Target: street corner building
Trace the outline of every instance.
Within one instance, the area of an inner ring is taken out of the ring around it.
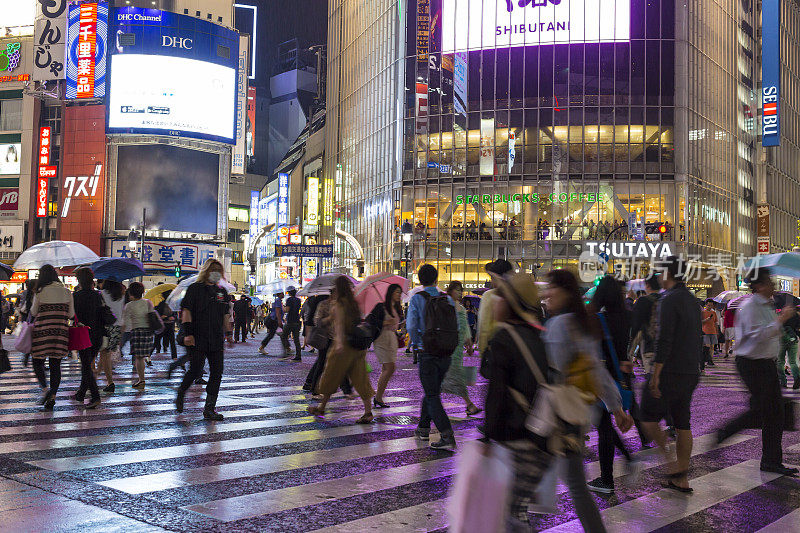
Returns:
[[[617,259],[656,260],[665,252],[694,256],[704,268],[722,273],[719,290],[734,282],[735,257],[755,255],[758,204],[779,204],[780,226],[772,229],[773,248],[790,249],[796,233],[798,167],[766,170],[763,160],[777,166],[781,156],[762,146],[760,9],[755,3],[658,0],[574,0],[569,2],[500,0],[445,0],[383,1],[364,6],[354,0],[337,0],[330,4],[325,176],[332,182],[334,224],[362,244],[364,263],[373,271],[413,272],[424,261],[439,268],[441,285],[458,278],[474,289],[487,281],[482,265],[499,256],[509,257],[530,273],[576,264],[581,252],[609,248]],[[797,5],[784,1],[771,6],[783,12],[781,40],[796,39]],[[789,57],[780,59],[781,83],[797,85],[796,67]],[[354,249],[339,240],[337,252],[353,259]],[[786,142],[784,129],[783,153],[796,154],[797,141]],[[778,61],[777,52],[764,45],[765,61]],[[774,112],[772,98],[764,98],[764,116]]]

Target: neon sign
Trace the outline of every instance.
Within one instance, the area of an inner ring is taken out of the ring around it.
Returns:
[[[67,57],[67,98],[96,98],[105,96],[105,80],[107,55],[106,44],[106,37],[108,33],[108,6],[105,2],[98,3],[87,3],[69,6],[68,17],[69,21],[68,32]]]
[[[64,187],[67,191],[62,210],[62,218],[67,218],[72,199],[81,197],[90,198],[94,198],[96,194],[102,168],[102,163],[95,164],[95,173],[91,176],[81,176],[77,177],[71,176],[65,178]]]
[[[37,181],[37,217],[46,217],[48,213],[48,204],[47,200],[48,192],[48,180],[55,177],[57,173],[57,166],[50,166],[51,140],[51,127],[41,127],[40,131],[38,176]]]
[[[287,173],[278,173],[278,199],[277,222],[278,226],[288,224],[288,209],[289,187],[289,177]]]
[[[762,91],[763,113],[762,122],[763,126],[762,141],[762,146],[780,146],[780,116],[779,112],[780,90],[780,0],[764,0],[762,6]]]
[[[0,72],[6,71],[10,72],[14,70],[18,67],[20,60],[20,48],[21,46],[19,42],[12,42],[6,44],[6,50],[0,51]]]
[[[548,195],[538,193],[492,194],[458,195],[455,197],[457,205],[468,204],[490,204],[515,202],[528,203],[553,203],[586,202],[590,203],[601,202],[605,202],[609,200],[609,196],[604,193],[576,193],[552,193]]]

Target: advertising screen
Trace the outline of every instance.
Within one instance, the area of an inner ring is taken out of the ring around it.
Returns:
[[[66,96],[71,99],[92,98],[100,98],[105,96],[105,82],[107,59],[108,15],[108,4],[104,2],[78,4],[71,4],[68,9],[68,31],[66,52],[67,58],[67,83]]]
[[[117,155],[115,230],[127,230],[139,224],[142,218],[143,207],[147,209],[147,225],[157,229],[213,235],[217,234],[217,222],[219,187],[219,154],[160,144],[143,145],[119,145]]]
[[[20,174],[21,149],[21,144],[19,143],[4,144],[0,143],[0,175],[5,175]]]
[[[491,48],[571,43],[626,42],[630,40],[630,0],[571,0],[567,1],[543,0],[522,1],[508,0],[442,0],[442,53],[450,53]]]
[[[235,126],[239,37],[235,32],[203,20],[158,10],[126,7],[115,10],[112,40],[113,53],[109,92],[108,133],[148,133],[199,138],[234,144],[236,136]]]

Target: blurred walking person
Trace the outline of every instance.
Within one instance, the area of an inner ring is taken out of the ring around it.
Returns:
[[[271,340],[276,334],[278,328],[283,326],[283,306],[282,301],[283,297],[283,293],[276,293],[269,312],[265,320],[265,326],[267,330],[267,334],[262,341],[259,349],[259,353],[267,356],[266,348]]]
[[[110,280],[105,280],[103,284],[103,289],[101,295],[105,303],[115,316],[116,320],[113,325],[106,326],[105,333],[108,340],[106,346],[100,350],[100,365],[105,375],[107,385],[102,391],[112,393],[115,391],[115,384],[113,378],[113,364],[112,359],[116,350],[121,349],[120,342],[124,320],[123,316],[125,304],[125,300],[124,296],[126,291],[125,286],[116,281]]]
[[[782,439],[784,416],[784,401],[776,371],[776,360],[783,327],[797,312],[793,306],[785,306],[777,316],[772,298],[775,292],[774,284],[770,277],[771,273],[767,268],[760,268],[748,274],[749,284],[753,295],[738,309],[735,321],[737,343],[734,349],[737,368],[751,395],[749,410],[725,424],[717,433],[717,439],[720,443],[746,428],[762,428],[762,457],[760,467],[761,471],[793,476],[798,473],[798,468],[783,466]]]
[[[172,361],[177,360],[177,349],[175,335],[175,311],[166,303],[172,291],[164,291],[162,301],[154,308],[161,318],[164,328],[160,336],[164,353],[169,349]]]
[[[234,342],[240,342],[244,343],[247,339],[249,310],[249,303],[245,295],[241,295],[239,299],[233,305],[234,331]]]
[[[189,286],[181,304],[181,318],[186,333],[184,343],[191,355],[189,371],[185,373],[177,393],[175,402],[177,412],[183,412],[185,393],[196,379],[201,377],[206,359],[209,365],[209,377],[206,390],[206,399],[203,415],[206,420],[219,421],[223,420],[225,416],[215,411],[222,378],[225,338],[229,346],[233,345],[228,294],[224,288],[219,286],[224,270],[222,263],[215,259],[208,259],[201,268],[196,281]]]
[[[401,303],[402,289],[399,284],[391,284],[387,289],[385,301],[377,304],[370,313],[370,317],[374,317],[375,322],[373,326],[380,332],[373,344],[374,349],[378,362],[383,366],[377,384],[377,391],[373,400],[373,406],[377,408],[386,408],[390,406],[384,402],[384,394],[389,381],[396,371],[396,360],[399,347],[398,330],[403,319]]]
[[[619,389],[601,360],[601,332],[597,320],[588,313],[583,302],[577,279],[568,270],[553,270],[547,274],[547,287],[545,295],[548,311],[552,316],[547,322],[544,338],[550,365],[557,371],[561,382],[570,376],[572,364],[584,357],[590,365],[591,373],[599,397],[608,411],[613,414],[617,426],[624,432],[632,426],[632,419],[623,411]],[[565,450],[566,475],[564,480],[570,492],[579,521],[587,533],[602,533],[606,531],[596,504],[589,491],[585,476],[583,460],[583,435],[577,435],[578,444]]]
[[[499,295],[493,287],[482,295],[477,318],[477,337],[478,353],[481,355],[488,345],[490,339],[494,333],[497,323],[494,317],[494,306],[495,300]],[[485,265],[485,270],[487,274],[492,274],[503,276],[513,271],[513,267],[510,262],[504,259],[498,259]]]
[[[75,314],[72,294],[59,280],[55,267],[46,263],[40,269],[30,313],[34,317],[31,353],[33,370],[44,394],[39,403],[43,405],[45,410],[52,410],[55,404],[55,399],[61,380],[61,360],[68,356],[68,333],[69,321]],[[45,358],[48,360],[50,379],[49,389],[44,369]]]
[[[94,363],[102,344],[105,331],[102,314],[105,303],[99,292],[94,289],[94,278],[92,270],[84,267],[74,271],[78,281],[78,288],[73,294],[75,315],[78,323],[89,328],[91,346],[79,351],[81,367],[81,380],[79,388],[72,399],[83,404],[87,391],[90,393],[90,403],[85,405],[85,409],[93,409],[100,405],[101,400],[98,387],[94,373]]]
[[[289,296],[286,300],[285,305],[285,319],[281,336],[281,340],[284,346],[285,352],[284,360],[301,361],[301,351],[300,338],[301,324],[300,311],[302,304],[300,300],[296,295],[297,291],[294,286],[290,286],[287,290]],[[289,347],[289,343],[288,339],[291,334],[295,348],[295,353],[293,359]]]
[[[360,424],[370,424],[374,419],[370,403],[375,393],[368,377],[366,366],[366,350],[354,348],[350,343],[350,338],[361,319],[360,309],[354,298],[351,281],[345,276],[339,276],[335,282],[335,299],[332,299],[332,341],[323,372],[320,378],[318,388],[322,398],[317,406],[308,406],[308,412],[316,416],[323,416],[329,399],[342,382],[345,376],[349,377],[352,384],[360,396],[364,406],[364,413],[356,422]]]
[[[703,337],[703,357],[701,361],[700,368],[701,373],[704,373],[706,364],[712,367],[716,365],[713,361],[714,347],[718,340],[717,322],[718,322],[716,313],[714,310],[712,300],[708,300],[705,305],[701,314]]]
[[[20,322],[27,322],[31,316],[30,312],[33,302],[35,291],[36,280],[28,279],[25,284],[25,289],[22,293],[18,305],[17,310]],[[23,366],[27,367],[30,360],[30,353],[23,354]]]
[[[701,309],[692,293],[687,289],[684,280],[687,269],[687,262],[675,255],[665,259],[663,270],[663,285],[668,291],[659,299],[658,330],[653,368],[649,383],[649,392],[653,398],[662,400],[651,405],[643,405],[642,422],[649,437],[656,441],[665,459],[668,458],[666,447],[666,435],[659,425],[660,420],[670,416],[676,432],[676,461],[671,464],[669,473],[664,483],[665,487],[684,493],[692,493],[687,480],[693,441],[690,425],[692,396],[698,384],[703,345],[701,315]]]
[[[476,415],[482,411],[471,400],[468,392],[465,371],[463,363],[465,348],[471,345],[472,339],[469,325],[467,319],[467,312],[462,304],[463,292],[463,286],[460,281],[454,280],[447,287],[446,292],[455,303],[458,325],[458,344],[451,357],[451,363],[442,382],[442,392],[452,394],[464,399],[466,406],[466,413],[470,416]]]
[[[134,366],[139,378],[131,387],[142,390],[145,386],[145,372],[146,360],[149,356],[152,348],[154,335],[150,328],[148,316],[150,312],[154,311],[154,306],[150,300],[142,298],[144,291],[144,286],[138,282],[132,282],[128,289],[130,300],[125,306],[123,313],[123,331],[130,333],[131,355],[134,360]]]

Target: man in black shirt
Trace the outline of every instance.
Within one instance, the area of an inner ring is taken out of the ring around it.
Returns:
[[[290,286],[287,291],[289,295],[285,304],[285,320],[281,336],[281,340],[287,352],[287,356],[283,360],[301,361],[300,331],[301,327],[300,315],[301,303],[300,299],[296,295],[297,292],[294,286]],[[292,336],[295,346],[295,355],[292,359],[289,350],[288,338],[290,334]]]
[[[179,413],[183,411],[184,396],[193,381],[202,375],[205,359],[208,360],[210,372],[206,394],[206,401],[203,415],[206,420],[222,421],[224,416],[214,411],[221,383],[223,367],[224,341],[227,337],[228,345],[232,347],[232,334],[229,318],[229,307],[226,290],[218,285],[222,277],[223,265],[215,259],[209,259],[200,271],[197,281],[189,286],[181,304],[182,320],[186,333],[184,344],[192,354],[190,369],[184,376],[176,397],[176,408]]]
[[[247,338],[249,311],[249,301],[243,294],[239,300],[235,302],[233,307],[234,315],[234,342],[246,342]]]

